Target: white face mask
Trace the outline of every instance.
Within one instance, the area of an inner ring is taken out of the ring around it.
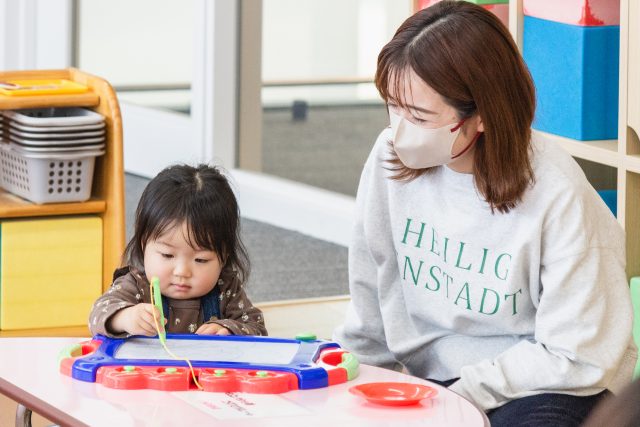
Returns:
[[[456,156],[452,156],[452,148],[461,128],[461,123],[450,124],[443,127],[431,129],[423,128],[390,111],[390,122],[393,138],[393,147],[398,157],[405,166],[412,169],[421,169],[448,164],[466,150]]]

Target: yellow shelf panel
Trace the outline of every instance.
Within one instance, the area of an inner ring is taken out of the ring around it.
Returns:
[[[597,163],[615,167],[619,167],[619,160],[617,140],[583,141],[576,140],[540,131],[534,129],[532,132],[532,138],[534,141],[543,140],[558,144],[570,154],[575,157]]]
[[[62,107],[96,107],[100,102],[100,98],[96,93],[90,92],[78,94],[55,95],[21,96],[17,97],[13,96],[0,95],[0,110],[35,108]]]
[[[74,94],[45,95],[29,96],[12,96],[0,95],[0,110],[9,109],[41,108],[54,107],[97,107],[100,103],[100,90],[96,90],[92,85],[84,81],[78,82],[89,87],[89,92]],[[0,72],[0,81],[11,80],[54,79],[67,79],[72,81],[91,79],[85,74],[75,69],[68,69],[64,70],[31,70],[9,71]]]
[[[64,327],[85,324],[93,303],[102,293],[102,220],[94,215],[66,217],[29,218],[25,220],[3,221],[1,225],[2,239],[0,245],[1,279],[0,306],[0,330],[13,330]],[[33,268],[33,259],[38,259],[38,268]]]
[[[86,214],[100,214],[106,212],[106,201],[99,199],[91,199],[85,202],[62,203],[44,204],[39,205],[25,200],[6,191],[0,190],[0,218],[39,217],[44,216]]]
[[[0,330],[0,337],[74,337],[90,337],[89,327],[85,325],[83,326],[78,326],[54,328],[30,329],[4,331]],[[87,318],[88,320],[88,313]]]

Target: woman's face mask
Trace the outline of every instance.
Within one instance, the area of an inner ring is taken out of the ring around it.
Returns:
[[[398,157],[405,166],[412,169],[422,169],[447,164],[468,150],[475,140],[470,143],[462,152],[454,156],[452,154],[453,145],[459,133],[464,120],[457,123],[447,125],[439,128],[427,129],[412,123],[396,113],[389,111],[393,140],[393,147]]]

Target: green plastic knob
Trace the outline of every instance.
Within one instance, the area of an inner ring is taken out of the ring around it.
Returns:
[[[123,371],[128,372],[132,372],[136,370],[135,366],[127,365],[128,366],[123,366]]]
[[[171,368],[165,368],[165,373],[167,373],[172,374],[177,372],[177,368],[169,367]]]
[[[295,336],[296,341],[297,340],[302,341],[315,341],[317,338],[315,334],[309,333],[300,333]]]
[[[346,370],[347,374],[348,380],[351,380],[357,377],[359,373],[359,361],[351,353],[345,352],[341,356],[342,362],[337,365],[337,366]]]
[[[215,369],[214,372],[214,376],[219,377],[221,377],[225,375],[226,374],[226,370],[224,369]]]
[[[258,377],[265,378],[269,375],[267,371],[262,370],[260,371],[256,371],[256,376]]]

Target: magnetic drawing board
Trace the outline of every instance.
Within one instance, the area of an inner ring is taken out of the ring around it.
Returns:
[[[337,343],[321,340],[300,340],[253,336],[220,336],[181,334],[167,334],[167,347],[178,356],[189,359],[194,369],[204,372],[213,368],[238,372],[251,369],[250,377],[259,371],[295,375],[298,389],[325,387],[333,383],[344,380],[357,374],[357,360],[351,357],[351,366],[341,359],[343,351]],[[173,359],[163,348],[158,338],[137,336],[125,339],[115,339],[97,335],[89,342],[83,343],[80,357],[69,351],[61,363],[61,372],[83,381],[95,382],[99,368],[111,369],[118,368],[118,375],[128,375],[136,369],[160,371],[159,368],[186,367],[186,361]],[[119,372],[126,366],[125,373]]]

